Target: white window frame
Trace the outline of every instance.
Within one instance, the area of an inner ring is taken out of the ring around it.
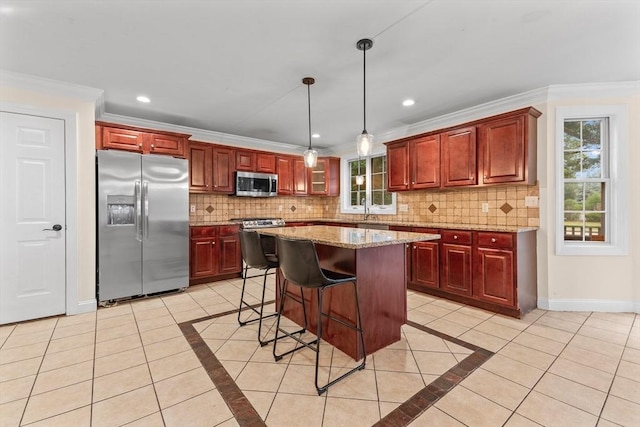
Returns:
[[[556,170],[556,255],[583,256],[620,256],[628,254],[628,195],[627,184],[628,168],[627,164],[628,154],[628,142],[627,131],[628,127],[627,108],[623,105],[597,105],[595,106],[565,106],[556,108],[555,142]],[[608,166],[609,174],[606,191],[606,242],[574,241],[565,241],[564,236],[564,126],[565,120],[608,118],[608,154],[602,158],[608,160]]]
[[[371,205],[371,158],[382,156],[386,156],[386,151],[381,152],[372,154],[366,158],[367,164],[365,181],[366,205],[369,215],[394,215],[397,213],[396,202],[397,197],[395,193],[389,193],[393,196],[391,205]],[[341,188],[345,189],[341,193],[341,208],[340,212],[344,214],[356,214],[365,215],[364,206],[350,206],[350,187],[351,189],[349,162],[358,160],[357,156],[341,158]]]

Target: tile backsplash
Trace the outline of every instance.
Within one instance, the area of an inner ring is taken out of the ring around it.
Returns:
[[[530,196],[539,197],[539,186],[513,186],[475,187],[441,191],[427,190],[397,193],[397,214],[373,216],[373,218],[382,221],[416,223],[461,224],[525,226],[539,226],[539,207],[525,207],[525,197]],[[190,212],[190,225],[199,225],[245,217],[281,217],[288,221],[311,219],[333,219],[362,220],[363,214],[348,214],[340,213],[340,197],[304,197],[282,196],[267,198],[254,198],[204,194],[190,194],[190,205],[195,205],[195,212]],[[482,205],[488,203],[488,212],[483,212]],[[402,211],[405,204],[407,209]]]

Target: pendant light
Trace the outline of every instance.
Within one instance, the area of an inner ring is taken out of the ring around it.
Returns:
[[[303,158],[304,156],[304,162],[306,167],[316,167],[317,163],[318,152],[312,148],[311,143],[311,124],[310,91],[310,85],[315,84],[315,79],[311,77],[306,77],[301,80],[303,84],[307,85],[308,97],[308,120],[309,130],[308,135],[309,141],[309,145],[308,149],[304,151]]]
[[[356,45],[357,49],[363,51],[363,130],[361,134],[356,137],[356,146],[358,155],[364,157],[368,156],[371,151],[373,142],[373,135],[369,134],[366,129],[366,51],[372,47],[373,43],[372,39],[360,39]]]

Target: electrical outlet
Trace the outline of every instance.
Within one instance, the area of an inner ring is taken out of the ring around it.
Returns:
[[[489,203],[485,202],[483,203],[482,204],[482,212],[484,213],[488,213],[489,211]]]
[[[190,213],[195,213],[196,211],[196,206],[195,204],[191,204],[190,207]]]
[[[278,207],[278,211],[281,212],[283,211],[283,205],[279,205]]]
[[[539,205],[539,197],[537,196],[526,196],[525,199],[525,206],[528,207],[538,207]]]
[[[402,212],[408,212],[408,204],[400,204],[399,207],[399,211]]]

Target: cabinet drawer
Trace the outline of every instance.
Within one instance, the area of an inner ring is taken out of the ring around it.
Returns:
[[[239,232],[239,225],[223,225],[218,227],[219,232],[219,236],[224,236],[237,235]]]
[[[472,245],[472,231],[450,230],[441,230],[441,241],[444,243],[449,243],[467,245]]]
[[[478,232],[477,237],[478,241],[477,242],[479,247],[513,248],[514,237],[512,233],[498,233],[482,232]]]
[[[190,236],[195,238],[202,237],[215,237],[216,233],[216,227],[212,226],[197,226],[195,227],[190,227]]]
[[[440,234],[438,229],[427,228],[421,227],[415,227],[411,228],[412,233],[413,232],[419,233],[434,234]]]

